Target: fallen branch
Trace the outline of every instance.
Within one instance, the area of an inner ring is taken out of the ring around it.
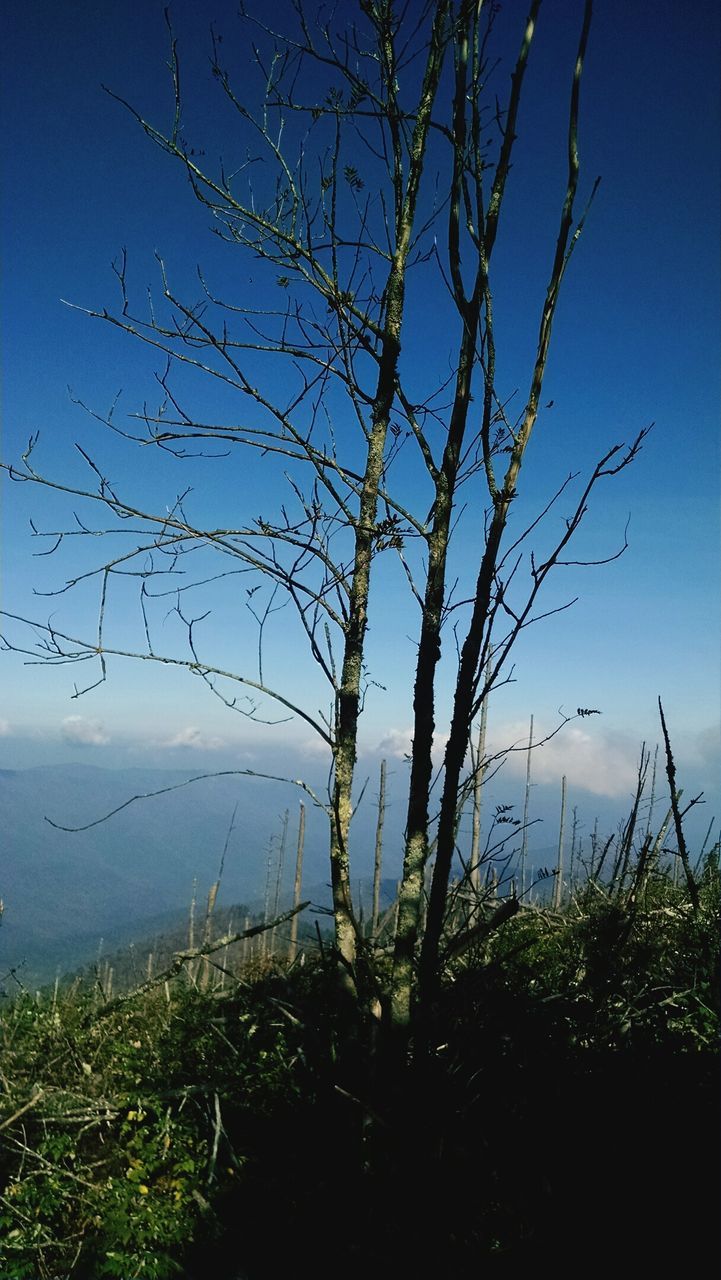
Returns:
[[[41,1088],[33,1096],[33,1097],[17,1110],[7,1119],[0,1123],[0,1132],[9,1127],[18,1119],[39,1102],[45,1095],[45,1090]]]
[[[514,896],[503,901],[488,919],[482,921],[456,938],[447,949],[445,953],[446,962],[455,959],[475,943],[483,940],[494,930],[517,913],[519,909],[519,900]]]
[[[107,1002],[95,1017],[103,1018],[123,1004],[159,986],[178,975],[185,963],[211,954],[216,951],[240,941],[269,931],[286,922],[310,905],[308,900],[280,915],[273,920],[218,939],[202,946],[175,953],[172,964],[160,973],[129,992],[121,994]]]

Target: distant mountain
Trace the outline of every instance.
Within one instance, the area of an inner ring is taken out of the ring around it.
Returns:
[[[0,772],[0,893],[6,906],[0,937],[0,979],[8,967],[25,962],[25,972],[35,980],[95,952],[100,936],[120,943],[141,928],[148,933],[168,914],[187,909],[196,878],[201,901],[216,878],[234,807],[239,806],[228,846],[220,895],[225,903],[264,898],[269,867],[275,891],[277,852],[284,809],[290,812],[285,873],[293,875],[299,792],[261,779],[215,778],[135,802],[89,830],[73,833],[57,829],[46,818],[67,826],[91,823],[133,797],[181,783],[188,775],[179,771],[107,770],[90,766],[62,765]],[[306,875],[316,881],[326,874],[324,816],[308,806],[305,857]]]
[[[178,952],[186,950],[191,944],[191,913],[187,908],[130,924],[99,940],[93,936],[72,938],[57,950],[55,967],[36,970],[38,982],[49,983],[57,974],[66,985],[78,978],[92,986],[98,984],[107,997],[130,990],[171,967]],[[199,946],[206,940],[213,941],[259,925],[268,919],[265,902],[238,903],[213,911],[211,923],[207,918],[205,901],[197,900],[192,913],[192,945]],[[299,916],[297,936],[299,948],[315,953],[318,948],[318,935],[330,941],[333,932],[330,885],[323,882],[305,887],[303,897],[309,904]],[[268,954],[284,956],[292,934],[290,920],[274,929],[234,944],[229,953],[222,949],[212,955],[211,963],[218,961],[235,971],[238,962]],[[372,901],[372,880],[363,880],[357,887],[355,901],[361,907],[360,920],[369,918]],[[380,890],[381,923],[395,901],[398,881],[384,878]],[[293,896],[286,892],[277,905],[270,903],[269,916],[284,914],[291,905]],[[27,986],[27,972],[24,968],[19,975]]]
[[[0,936],[0,987],[9,968],[22,964],[27,986],[52,979],[57,969],[75,968],[94,959],[101,937],[107,951],[160,932],[187,915],[195,880],[200,911],[210,886],[216,880],[233,813],[237,805],[234,829],[229,838],[218,908],[234,903],[263,904],[267,895],[288,901],[294,868],[299,800],[306,805],[304,883],[328,895],[327,817],[295,786],[247,776],[212,777],[182,786],[193,774],[183,770],[109,769],[69,763],[19,770],[0,769],[0,895],[6,904]],[[353,818],[353,892],[369,915],[376,813],[372,780]],[[384,876],[392,882],[400,875],[406,778],[399,776],[390,790],[384,832]],[[534,813],[550,813],[550,819],[533,828],[528,868],[555,863],[556,790],[534,788]],[[278,851],[285,810],[289,816],[283,875],[278,886]],[[489,821],[496,801],[513,802],[517,795],[491,791],[484,812]],[[508,851],[520,848],[520,835],[509,827],[498,827],[495,834],[511,833]],[[465,848],[470,841],[470,819],[464,818],[458,837]],[[94,824],[84,831],[67,832],[45,820],[67,826]],[[323,779],[316,781],[316,794],[323,795]]]
[[[237,812],[225,859],[218,906],[241,903],[263,904],[268,892],[272,903],[277,889],[279,845],[285,810],[290,813],[280,897],[287,901],[294,872],[300,792],[296,787],[251,777],[213,777],[157,795],[147,794],[176,786],[192,776],[181,770],[105,769],[87,765],[64,764],[19,770],[0,770],[0,894],[6,906],[0,933],[0,979],[13,966],[22,965],[26,985],[52,979],[57,969],[75,968],[93,959],[102,938],[105,951],[168,929],[187,914],[195,880],[200,913],[209,888],[216,879],[235,805]],[[303,795],[306,811],[304,880],[328,905],[327,818]],[[365,801],[354,819],[358,878],[372,875],[375,815],[371,801]],[[385,846],[398,857],[398,815],[388,808]],[[80,826],[96,821],[138,795],[145,796],[86,831],[68,832],[51,825]]]

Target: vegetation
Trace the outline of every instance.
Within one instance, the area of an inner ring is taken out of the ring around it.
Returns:
[[[5,646],[52,665],[94,664],[77,697],[90,693],[120,658],[184,669],[234,713],[262,721],[290,715],[314,732],[330,764],[327,795],[293,781],[327,816],[334,939],[313,952],[294,934],[295,959],[229,949],[269,930],[270,877],[263,921],[213,941],[209,931],[223,860],[200,943],[153,967],[136,990],[111,991],[108,977],[18,997],[2,1014],[2,1275],[9,1280],[315,1275],[325,1258],[348,1274],[416,1275],[436,1257],[450,1278],[513,1265],[585,1272],[588,1254],[617,1264],[619,1251],[650,1273],[671,1259],[695,1275],[711,1236],[702,1227],[714,1191],[706,1160],[716,1087],[718,851],[692,867],[663,711],[671,813],[656,837],[639,822],[649,756],[642,752],[634,810],[615,838],[594,848],[581,876],[576,847],[566,880],[561,832],[552,903],[533,901],[512,878],[507,831],[527,830],[498,811],[485,853],[478,843],[481,785],[490,766],[483,737],[488,695],[508,678],[517,637],[556,606],[540,603],[556,567],[615,560],[627,543],[584,562],[567,551],[599,490],[636,460],[647,430],[600,445],[586,476],[560,478],[533,508],[519,504],[529,443],[537,428],[560,289],[599,182],[590,183],[578,213],[580,88],[591,23],[592,0],[579,5],[577,54],[568,69],[564,172],[532,321],[536,341],[527,368],[509,382],[496,302],[505,294],[515,316],[532,291],[495,276],[527,67],[541,0],[531,0],[503,103],[495,90],[492,43],[499,5],[435,0],[419,8],[363,0],[340,34],[321,8],[315,29],[294,1],[283,35],[241,9],[257,65],[233,81],[232,48],[213,35],[211,71],[234,122],[228,160],[185,139],[180,51],[170,30],[169,121],[159,126],[119,99],[165,159],[179,167],[225,246],[219,280],[238,279],[237,255],[260,281],[255,299],[225,297],[201,270],[187,296],[160,259],[160,298],[145,310],[124,253],[116,263],[118,308],[88,313],[159,353],[160,404],[92,416],[140,457],[190,458],[199,478],[222,459],[224,484],[158,497],[152,511],[130,491],[135,466],[116,484],[101,457],[79,447],[85,478],[41,472],[35,437],[19,464],[2,464],[12,479],[72,500],[68,525],[36,531],[52,556],[79,544],[102,549],[90,567],[74,564],[57,596],[99,585],[96,629],[11,615]],[[369,620],[382,614],[390,583],[401,634],[416,628],[412,728],[402,874],[395,909],[379,916],[382,798],[370,930],[352,893],[351,858],[359,733],[367,696],[385,672],[370,668]],[[458,874],[460,816],[474,802],[474,843]],[[300,822],[294,898],[288,921],[300,910],[303,829]],[[534,247],[540,226],[534,191],[523,200]],[[226,626],[205,630],[207,608],[228,609]],[[263,78],[260,104],[247,105],[240,89]],[[277,624],[284,644],[273,676],[270,635]],[[435,322],[412,329],[411,312],[423,302]],[[433,749],[445,729],[443,764],[436,769]],[[677,847],[665,847],[671,817]],[[132,615],[127,584],[139,587]]]
[[[682,1251],[689,1265],[714,1243],[703,1212],[713,1215],[718,1007],[718,923],[721,883],[717,848],[708,854],[697,881],[698,911],[667,869],[656,866],[639,893],[590,878],[562,908],[523,907],[448,964],[429,1028],[427,1052],[402,1074],[373,1055],[373,1021],[339,989],[328,953],[304,954],[293,963],[251,957],[235,974],[219,969],[210,984],[190,965],[152,988],[106,1000],[96,984],[81,981],[13,1000],[0,1019],[2,1062],[1,1267],[6,1280],[190,1277],[316,1273],[315,1252],[344,1248],[349,1274],[390,1274],[399,1265],[418,1266],[428,1250],[440,1250],[448,1276],[471,1275],[477,1267],[572,1257],[604,1226],[598,1249],[635,1248],[648,1261]],[[423,1201],[433,1207],[421,1231],[403,1239],[398,1217]],[[674,1203],[675,1228],[658,1235],[668,1198]],[[655,1161],[673,1183],[660,1186]]]

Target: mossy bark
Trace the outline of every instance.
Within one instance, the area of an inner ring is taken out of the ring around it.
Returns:
[[[355,552],[339,694],[337,698],[334,755],[334,777],[331,820],[331,872],[337,948],[346,967],[354,966],[357,936],[351,901],[349,861],[349,831],[352,814],[352,790],[356,757],[362,674],[379,494],[385,463],[385,450],[392,406],[395,399],[405,301],[405,276],[408,252],[411,243],[431,115],[443,63],[445,19],[449,5],[443,0],[437,5],[409,153],[408,176],[404,186],[400,149],[394,149],[394,184],[397,212],[395,249],[385,292],[386,302],[383,335],[361,495],[355,531]],[[394,117],[395,90],[391,52],[387,51],[389,124],[394,137],[398,122]]]

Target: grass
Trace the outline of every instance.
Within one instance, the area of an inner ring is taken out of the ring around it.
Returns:
[[[561,911],[523,908],[451,963],[426,1031],[429,1048],[410,1069],[378,1060],[374,1048],[375,1022],[339,992],[329,957],[288,966],[257,963],[202,990],[187,972],[124,1002],[103,1002],[96,984],[77,982],[6,1004],[1,1019],[0,1272],[5,1280],[197,1277],[311,1275],[340,1248],[346,1274],[408,1274],[436,1253],[450,1277],[526,1269],[546,1261],[569,1271],[590,1251],[612,1263],[618,1250],[641,1266],[699,1265],[713,1245],[717,1092],[719,871],[713,854],[698,877],[699,910],[658,865],[637,887],[587,883]]]

